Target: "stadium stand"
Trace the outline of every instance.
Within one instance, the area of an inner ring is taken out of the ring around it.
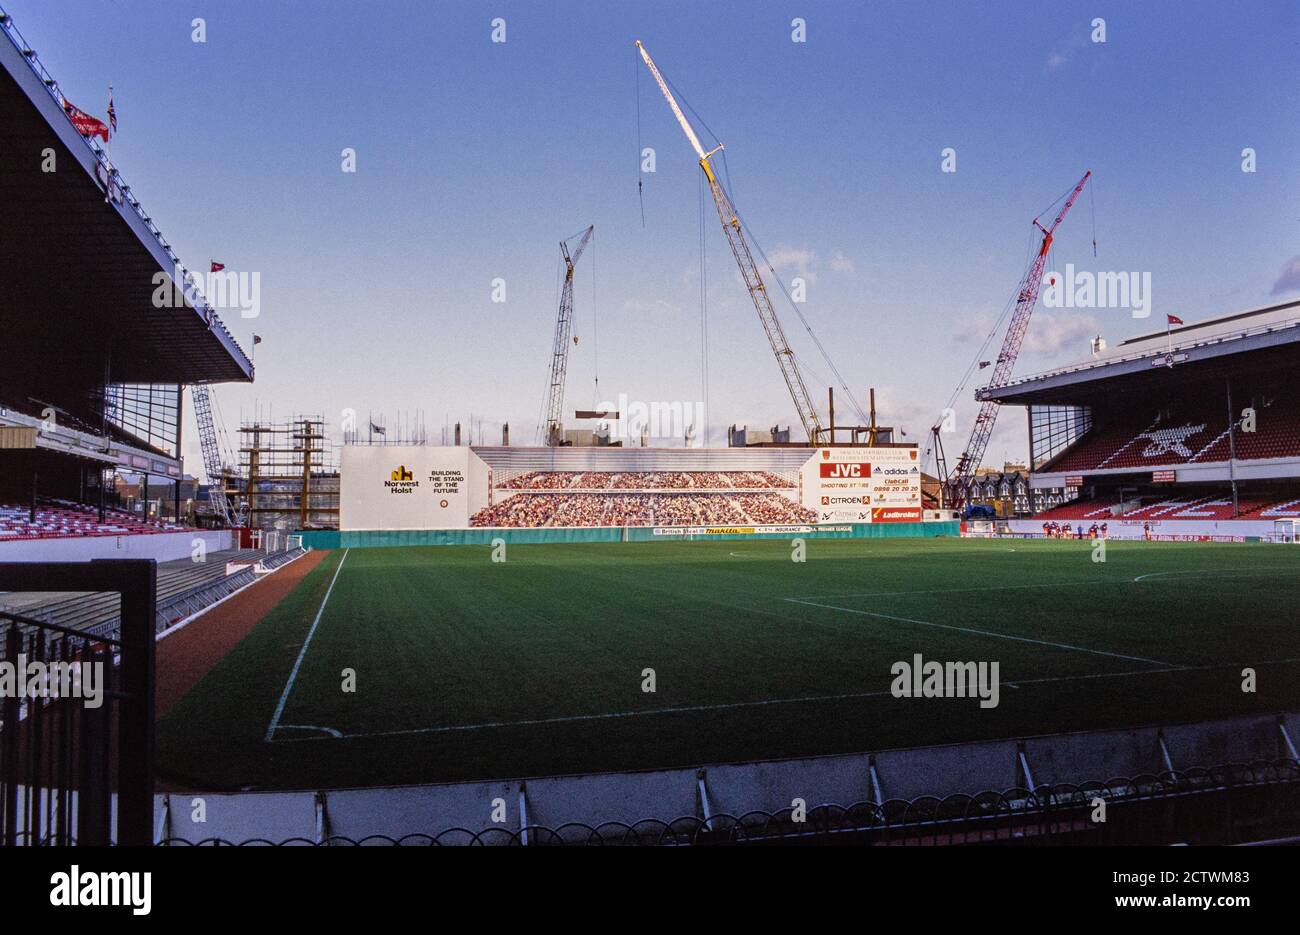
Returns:
[[[1115,495],[1081,499],[1037,514],[1037,518],[1045,520],[1102,520],[1122,517],[1127,520],[1144,519],[1228,520],[1234,518],[1232,498],[1219,492],[1202,495],[1146,496],[1123,499]],[[1235,518],[1246,519],[1300,516],[1300,499],[1256,496],[1238,497],[1238,511]]]
[[[1300,301],[1292,301],[1135,336],[1080,362],[979,391],[978,397],[1028,407],[1032,472],[1030,499],[1056,486],[1072,491],[1076,499],[1065,503],[1033,502],[1034,520],[1100,520],[1113,516],[1137,526],[1164,524],[1163,535],[1273,536],[1274,521],[1297,518],[1295,503],[1300,494],[1300,390],[1292,376],[1300,359]],[[1027,520],[1020,532],[1034,532]]]
[[[48,153],[58,172],[44,171],[38,160],[10,159],[0,177],[0,242],[5,245],[5,275],[0,278],[0,537],[8,559],[23,561],[62,545],[40,540],[85,538],[84,557],[115,555],[113,537],[147,535],[182,529],[115,509],[114,475],[144,476],[157,497],[166,489],[171,513],[180,514],[183,385],[253,380],[253,364],[200,292],[180,289],[189,278],[180,259],[109,159],[99,140],[81,135],[66,111],[60,86],[6,15],[0,17],[0,135],[8,152]],[[165,302],[155,301],[159,278],[176,287]]]
[[[782,477],[767,471],[662,471],[616,472],[530,471],[498,484],[499,489],[528,490],[568,490],[579,491],[612,489],[629,490],[684,489],[709,490],[753,489],[793,489],[796,485],[793,477]]]
[[[1243,403],[1256,403],[1255,431],[1238,431],[1233,442],[1229,443],[1228,414],[1220,387],[1194,386],[1181,389],[1180,395],[1157,402],[1119,409],[1107,424],[1096,429],[1076,445],[1045,466],[1043,470],[1076,472],[1120,468],[1147,469],[1168,465],[1227,461],[1234,449],[1237,460],[1300,457],[1300,400],[1292,389],[1278,387],[1244,395]]]
[[[0,504],[0,539],[41,539],[83,536],[114,536],[152,534],[182,530],[186,527],[173,523],[142,519],[124,511],[105,509],[105,522],[99,521],[97,508],[87,505],[57,500],[38,507],[33,521],[29,507],[15,504]]]
[[[188,559],[159,563],[157,582],[157,626],[160,630],[218,600],[255,579],[255,565],[270,571],[303,553],[299,549],[269,554],[260,549],[211,551],[201,563]],[[48,623],[97,635],[112,635],[120,617],[120,599],[117,593],[94,593],[26,592],[20,594],[0,593],[0,610],[16,613]]]
[[[616,493],[586,493],[558,494],[549,492],[518,494],[474,514],[470,519],[470,526],[480,527],[647,526],[741,524],[801,524],[815,521],[816,513],[801,506],[781,494],[745,490],[731,494],[715,493],[624,493],[621,489]]]

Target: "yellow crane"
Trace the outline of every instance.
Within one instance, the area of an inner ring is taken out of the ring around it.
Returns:
[[[817,445],[823,432],[817,412],[808,393],[793,352],[788,343],[746,239],[737,212],[715,174],[711,162],[711,157],[724,148],[721,144],[709,152],[705,151],[691,125],[683,113],[654,62],[639,39],[635,45],[696,153],[710,189],[723,229],[791,396],[810,443]]]

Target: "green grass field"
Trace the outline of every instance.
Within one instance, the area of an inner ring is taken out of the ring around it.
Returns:
[[[823,754],[1085,729],[1187,721],[1300,706],[1300,550],[1286,546],[1108,542],[1104,562],[1094,562],[1092,543],[994,540],[808,540],[805,562],[793,562],[789,541],[750,541],[510,546],[505,563],[493,563],[489,547],[373,548],[334,552],[158,724],[160,763],[164,775],[209,787],[319,787],[511,777]],[[927,660],[999,662],[1000,704],[987,710],[974,699],[893,698],[891,666],[918,653]],[[1243,693],[1241,669],[1258,670],[1258,692]],[[655,669],[656,692],[642,691],[645,668]],[[345,668],[356,673],[356,692],[342,691]]]

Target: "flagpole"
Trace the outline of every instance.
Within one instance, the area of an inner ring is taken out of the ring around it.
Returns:
[[[110,203],[110,199],[113,170],[113,166],[111,158],[111,147],[112,137],[115,135],[111,128],[107,135],[106,146],[106,159],[108,163],[105,184],[105,203]],[[112,84],[109,87],[109,100],[110,122],[113,122],[112,113],[113,106],[112,95]]]

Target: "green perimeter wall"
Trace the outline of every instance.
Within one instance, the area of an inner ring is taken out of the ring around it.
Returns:
[[[959,522],[951,521],[923,523],[836,524],[826,528],[795,534],[788,532],[725,533],[686,535],[654,535],[654,527],[528,528],[480,528],[437,530],[407,530],[309,531],[293,533],[302,536],[304,546],[317,549],[446,545],[489,545],[497,538],[509,544],[644,541],[668,542],[740,539],[843,538],[879,538],[949,536],[959,536]]]

